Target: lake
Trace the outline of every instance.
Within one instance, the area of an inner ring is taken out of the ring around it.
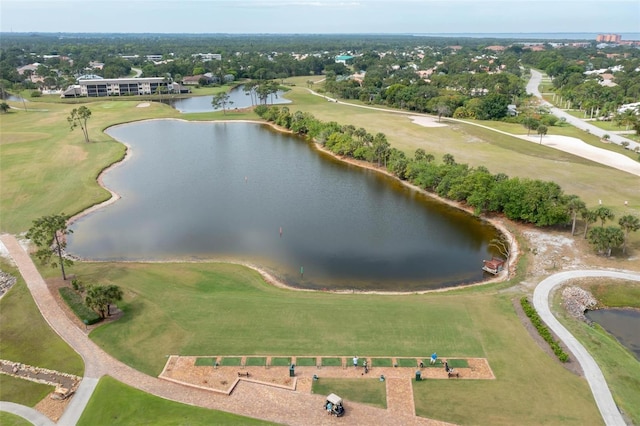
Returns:
[[[626,347],[640,360],[640,310],[634,309],[619,309],[609,308],[590,311],[585,312],[586,317],[592,321],[597,323],[618,340],[622,345]]]
[[[222,110],[222,108],[214,108],[211,104],[213,95],[208,96],[200,96],[178,99],[172,99],[165,101],[174,108],[183,113],[210,112]],[[229,91],[229,101],[234,102],[226,106],[226,110],[232,110],[236,108],[241,109],[253,106],[251,97],[244,92],[244,86],[239,86]],[[284,97],[284,91],[279,91],[267,99],[267,104],[284,104],[292,102]]]
[[[406,291],[447,287],[480,281],[486,277],[481,269],[483,260],[491,257],[487,244],[498,235],[494,228],[478,219],[408,188],[392,178],[339,161],[317,150],[313,144],[295,136],[274,131],[269,126],[250,123],[211,123],[174,120],[153,120],[117,126],[106,130],[109,135],[131,146],[131,158],[103,175],[104,184],[123,196],[119,201],[73,223],[68,245],[69,252],[87,259],[103,260],[234,259],[258,265],[289,285],[310,288]]]

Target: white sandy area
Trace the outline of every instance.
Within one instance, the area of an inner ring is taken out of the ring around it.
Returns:
[[[624,155],[600,148],[590,145],[577,138],[565,136],[553,135],[546,135],[542,137],[542,145],[543,145],[579,156],[635,175],[640,177],[640,163]],[[540,143],[540,136],[536,135],[527,136],[515,135],[515,136],[528,141],[536,143]]]
[[[145,103],[140,103],[135,107],[142,108],[149,107],[150,105],[150,103],[148,102],[143,102]]]
[[[435,118],[426,116],[408,116],[408,118],[412,120],[412,123],[417,124],[424,127],[446,127],[448,124],[440,122]]]

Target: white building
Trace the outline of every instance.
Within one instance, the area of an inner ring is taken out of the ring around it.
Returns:
[[[148,95],[157,93],[158,89],[161,87],[167,88],[168,84],[164,78],[160,77],[152,77],[148,78],[132,78],[110,79],[78,79],[79,92],[79,96],[93,97],[114,96],[141,95]],[[62,93],[61,97],[72,97],[77,95],[77,88],[72,90],[68,90]]]
[[[208,53],[202,54],[204,53],[196,53],[198,54],[193,54],[192,57],[198,57],[204,62],[210,61],[213,60],[218,60],[218,61],[222,60],[221,54]]]

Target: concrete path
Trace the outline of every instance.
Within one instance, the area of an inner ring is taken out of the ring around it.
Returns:
[[[543,99],[542,94],[538,91],[542,80],[542,73],[531,68],[531,77],[526,87],[526,91],[542,100],[542,104],[549,107],[552,114],[560,118],[565,118],[567,122],[578,128],[589,132],[597,136],[602,138],[605,134],[609,134],[611,142],[618,144],[625,142],[629,142],[629,148],[633,150],[637,147],[640,147],[640,144],[619,134],[604,130],[589,123],[579,118],[573,116],[560,109]]]
[[[91,397],[99,381],[97,378],[93,378],[85,377],[78,388],[58,423],[59,425],[68,426],[76,425]]]
[[[540,316],[553,332],[563,341],[579,362],[583,370],[603,419],[608,426],[625,426],[625,422],[614,401],[601,370],[593,358],[584,347],[552,314],[549,304],[549,297],[552,291],[566,281],[571,279],[587,277],[604,277],[640,281],[640,274],[629,272],[620,272],[600,270],[579,270],[558,273],[547,278],[540,282],[534,291],[533,298],[533,304]]]
[[[28,421],[37,426],[54,426],[55,424],[51,420],[41,413],[34,409],[26,406],[10,402],[0,401],[0,411],[3,411],[11,413],[23,418]]]

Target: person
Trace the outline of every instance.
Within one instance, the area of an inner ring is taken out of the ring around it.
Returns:
[[[364,374],[368,373],[368,366],[366,358],[364,361],[363,359]]]
[[[435,352],[431,355],[430,364],[436,364],[437,356],[436,352]]]
[[[327,413],[330,414],[332,413],[333,405],[331,402],[327,402],[326,409],[327,409]]]
[[[445,361],[444,366],[445,364],[445,371],[448,373],[450,370],[448,363],[448,361]]]
[[[359,357],[355,356],[353,358],[353,363],[354,367],[358,368],[357,367],[358,363],[358,358]]]
[[[423,361],[420,361],[419,366],[420,368],[424,368],[424,364]]]

